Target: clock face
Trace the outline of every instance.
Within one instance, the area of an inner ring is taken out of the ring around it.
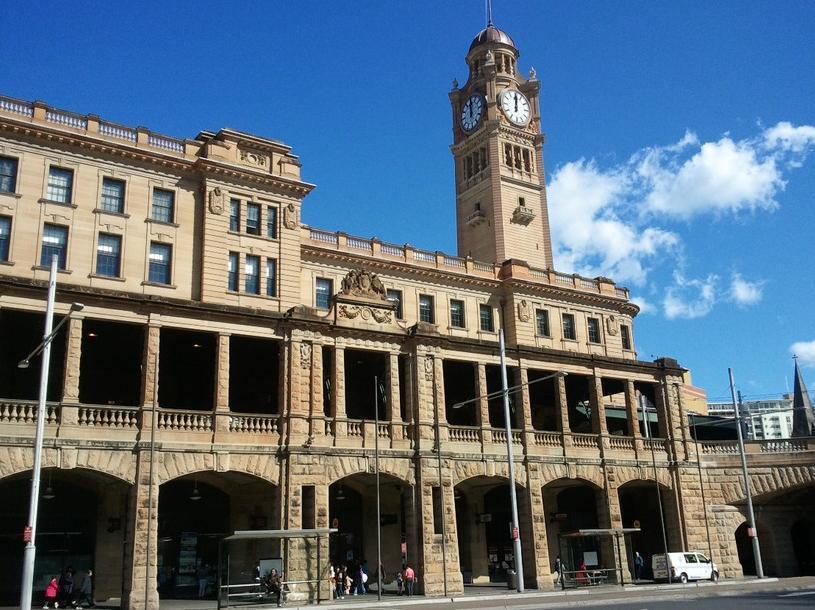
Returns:
[[[484,103],[482,96],[475,94],[469,97],[463,106],[460,120],[462,128],[466,131],[472,131],[479,123],[483,115]]]
[[[519,91],[512,89],[507,89],[502,92],[500,100],[500,105],[502,110],[509,120],[513,123],[520,126],[524,125],[529,121],[530,115],[530,104],[526,97]]]

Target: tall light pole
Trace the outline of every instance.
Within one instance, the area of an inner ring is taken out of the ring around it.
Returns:
[[[668,546],[664,515],[661,493],[655,456],[655,449],[653,440],[651,436],[650,420],[648,416],[646,397],[640,393],[640,400],[643,410],[643,419],[645,426],[646,438],[650,447],[655,487],[658,503],[660,521],[664,552],[666,557],[666,570],[668,582],[671,583],[671,572],[668,568],[667,561]]]
[[[50,268],[44,333],[42,342],[27,356],[17,364],[19,368],[28,368],[31,358],[42,352],[42,360],[39,389],[36,429],[34,444],[34,456],[28,521],[24,533],[26,544],[24,552],[20,610],[30,610],[32,603],[33,582],[36,553],[36,533],[39,502],[39,493],[42,457],[42,453],[50,360],[50,350],[52,341],[56,333],[68,319],[71,312],[82,310],[83,304],[73,303],[68,315],[53,329],[53,314],[55,299],[58,256],[53,254]]]
[[[731,396],[737,425],[738,443],[742,467],[742,472],[744,483],[747,503],[748,521],[748,537],[751,539],[756,569],[756,575],[759,579],[764,578],[763,567],[760,552],[760,546],[757,531],[753,507],[750,483],[748,471],[741,422],[740,409],[740,405],[737,404],[733,372],[731,368],[728,368]]]
[[[505,344],[503,328],[499,328],[499,344],[503,403],[505,424],[509,480],[512,517],[512,527],[513,549],[515,560],[517,584],[516,590],[521,594],[524,590],[523,563],[522,556],[515,482],[513,450],[512,445],[513,439],[510,418],[509,397],[505,350]]]
[[[376,505],[377,561],[377,598],[380,602],[382,598],[382,577],[381,570],[382,566],[381,555],[381,517],[380,494],[379,442],[379,419],[378,415],[379,403],[378,397],[379,391],[379,386],[378,377],[374,376],[375,436],[375,471]]]

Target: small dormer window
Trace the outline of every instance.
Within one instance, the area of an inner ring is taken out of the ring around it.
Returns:
[[[525,198],[523,197],[519,197],[518,199],[518,203],[520,207],[525,207]]]
[[[475,211],[480,211],[481,209],[481,207],[480,202],[476,202],[474,207]]]

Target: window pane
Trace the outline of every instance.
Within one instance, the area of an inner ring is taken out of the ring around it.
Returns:
[[[238,292],[239,275],[238,271],[239,263],[239,257],[238,253],[230,252],[228,262],[228,291]]]
[[[0,192],[7,192],[11,193],[15,192],[16,187],[17,159],[5,157],[0,157]]]
[[[103,233],[100,233],[97,249],[97,255],[96,274],[112,277],[120,277],[121,246],[121,236]]]
[[[536,309],[536,331],[539,336],[550,336],[548,310]]]
[[[451,300],[450,305],[451,326],[462,328],[465,327],[464,302],[459,300]]]
[[[273,238],[277,239],[277,208],[272,206],[267,206],[267,237]]]
[[[333,291],[332,281],[329,279],[317,278],[316,282],[315,299],[315,306],[320,309],[330,309],[331,296]]]
[[[572,340],[576,339],[574,324],[574,316],[571,314],[563,314],[562,318],[563,334],[563,338]]]
[[[589,342],[596,343],[600,343],[601,341],[599,324],[599,320],[596,318],[588,318],[587,322],[588,328],[588,338]]]
[[[71,199],[73,176],[73,171],[66,169],[55,167],[50,167],[48,181],[46,199],[53,201],[65,203],[70,203]]]
[[[231,231],[238,232],[240,228],[240,201],[236,199],[231,199],[230,204],[230,221],[229,230]]]
[[[434,324],[434,314],[433,297],[429,295],[420,295],[419,300],[419,321]]]
[[[172,246],[168,244],[164,244],[152,241],[150,250],[149,273],[149,281],[162,284],[170,284],[171,276],[172,250]]]
[[[8,261],[9,258],[11,231],[11,218],[6,216],[0,216],[0,261]]]
[[[153,191],[152,211],[151,218],[163,222],[173,222],[174,212],[174,192],[156,188]]]
[[[260,294],[260,258],[257,256],[247,255],[245,265],[245,290],[247,293],[256,294]]]
[[[247,204],[246,233],[254,235],[260,235],[260,205],[250,203],[251,204]]]
[[[491,332],[494,330],[493,323],[493,312],[491,306],[483,304],[479,306],[480,326],[481,330]]]
[[[124,196],[125,182],[110,178],[103,178],[102,191],[100,204],[100,208],[107,211],[122,213],[124,210]]]
[[[53,255],[57,255],[58,259],[58,269],[66,269],[68,231],[68,227],[46,223],[44,226],[40,265],[50,267]]]
[[[395,307],[394,311],[397,319],[403,319],[402,298],[402,291],[393,289],[387,289],[387,298]]]
[[[277,261],[274,259],[267,259],[266,295],[271,297],[277,296],[276,286],[277,282]]]

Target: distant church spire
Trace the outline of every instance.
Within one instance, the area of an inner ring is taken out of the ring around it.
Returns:
[[[797,356],[795,356],[793,403],[793,427],[792,436],[796,437],[809,436],[815,436],[815,414],[804,382],[798,365]]]
[[[487,23],[487,27],[489,27],[493,25],[492,13],[492,1],[490,0],[486,0],[486,11]]]

